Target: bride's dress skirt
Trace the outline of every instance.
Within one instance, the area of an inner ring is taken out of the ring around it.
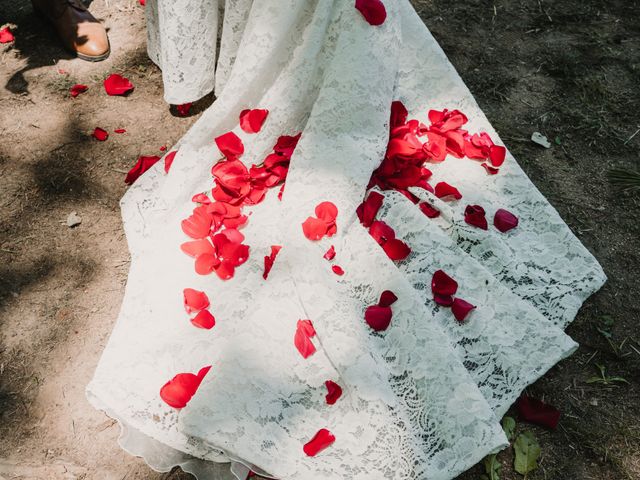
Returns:
[[[160,471],[179,465],[203,479],[229,478],[229,463],[242,479],[250,468],[281,479],[450,479],[508,444],[498,421],[524,388],[577,348],[563,331],[585,299],[606,281],[602,269],[509,155],[497,175],[488,175],[478,161],[454,158],[426,165],[433,173],[430,183],[448,182],[460,191],[462,199],[447,202],[418,187],[410,192],[441,211],[439,218],[429,218],[404,194],[387,189],[377,219],[386,222],[412,251],[405,260],[392,262],[356,216],[372,174],[386,154],[391,102],[401,100],[412,118],[429,125],[428,110],[458,109],[468,116],[468,132],[487,132],[497,145],[502,142],[408,0],[386,0],[387,20],[380,26],[369,25],[350,0],[159,0],[147,2],[150,57],[162,68],[167,102],[179,104],[194,101],[214,89],[217,99],[173,150],[178,151],[167,175],[161,161],[136,181],[122,200],[122,213],[131,255],[131,268],[120,315],[87,393],[93,404],[119,420],[123,428],[122,446]],[[260,204],[242,209],[250,218],[242,230],[250,257],[229,280],[194,272],[194,260],[180,250],[188,240],[180,223],[192,213],[194,193],[210,193],[214,184],[211,169],[222,157],[214,139],[232,130],[241,137],[245,150],[240,160],[248,166],[263,162],[280,136],[302,134],[292,157],[281,201],[273,188]],[[457,295],[476,306],[463,323],[454,320],[451,309],[436,304],[431,289],[433,273],[441,269],[459,282]],[[160,397],[160,388],[179,373],[195,373],[211,366],[186,408],[172,408]],[[301,225],[324,200],[337,206],[337,234],[315,241],[306,239]],[[185,287],[206,292],[216,324],[212,329],[195,328],[182,304]],[[365,308],[376,304],[385,289],[397,295],[390,327],[375,333],[364,320]],[[299,319],[311,319],[317,335],[311,339],[317,352],[305,359],[293,343]],[[247,134],[238,127],[240,111],[253,108],[268,109],[268,116],[259,134]],[[313,457],[302,450],[321,428],[329,430],[336,441]],[[490,224],[497,209],[512,211],[520,220],[516,228],[503,234]],[[463,221],[466,205],[483,205],[490,225],[486,231]],[[273,245],[283,246],[266,281],[263,277],[264,260]],[[342,387],[343,395],[331,406],[325,399],[328,379]],[[332,244],[337,254],[331,263],[322,257]],[[346,272],[340,277],[331,268],[337,264]],[[217,50],[218,22],[222,29]]]

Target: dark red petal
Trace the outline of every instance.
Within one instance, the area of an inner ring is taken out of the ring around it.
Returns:
[[[516,402],[516,407],[521,419],[528,422],[552,429],[556,428],[560,418],[560,412],[554,407],[541,401],[525,395],[522,395]]]
[[[203,310],[209,307],[210,303],[208,297],[204,292],[200,291],[190,288],[183,289],[183,299],[184,307],[187,313],[190,313],[198,311]]]
[[[440,211],[427,202],[423,202],[418,205],[418,206],[423,213],[429,218],[436,218],[440,215]]]
[[[451,306],[453,314],[457,321],[463,323],[469,313],[477,307],[470,303],[460,298],[455,298]]]
[[[370,25],[377,26],[383,24],[386,19],[386,10],[384,4],[379,0],[355,0],[355,7],[363,16]]]
[[[192,320],[191,318],[191,323],[196,327],[209,330],[215,326],[215,319],[213,315],[207,310],[201,310]]]
[[[406,123],[408,115],[408,111],[404,105],[401,101],[393,101],[391,106],[391,110],[390,127],[392,129]]]
[[[452,306],[454,301],[454,297],[450,295],[443,295],[435,294],[434,292],[433,296],[435,303],[439,305],[447,307],[451,307]]]
[[[228,132],[216,138],[215,137],[215,142],[221,152],[225,157],[230,158],[234,158],[243,154],[244,152],[244,146],[241,140],[234,132]]]
[[[329,261],[334,259],[336,255],[335,247],[332,245],[322,257]]]
[[[392,309],[388,306],[373,305],[368,307],[365,311],[365,321],[370,327],[376,331],[383,331],[387,329],[391,321],[392,317]]]
[[[262,126],[268,115],[268,110],[264,109],[255,109],[251,110],[243,110],[240,114],[240,125],[241,129],[247,133],[257,133],[261,130]]]
[[[345,273],[343,269],[338,265],[333,265],[332,267],[332,271],[337,275],[341,276]]]
[[[160,389],[160,396],[165,403],[174,408],[184,408],[196,392],[211,366],[201,368],[197,375],[190,373],[180,373],[175,376]]]
[[[134,90],[133,84],[126,78],[118,74],[112,74],[104,80],[104,87],[107,94],[111,96],[121,95],[125,95],[129,93]]]
[[[325,221],[312,217],[308,217],[302,225],[303,232],[306,238],[310,240],[315,241],[319,240],[325,235],[326,235],[329,227]]]
[[[342,394],[342,388],[336,383],[328,379],[325,383],[328,392],[326,396],[326,403],[330,405],[335,404]]]
[[[128,172],[124,182],[130,185],[136,181],[140,176],[150,168],[158,161],[160,160],[160,156],[140,156],[137,161],[133,168]]]
[[[383,291],[380,297],[378,305],[382,307],[388,307],[390,306],[397,301],[398,297],[391,291],[390,290],[386,290],[384,291]]]
[[[490,147],[490,154],[489,158],[492,166],[496,167],[500,167],[504,162],[506,155],[506,147],[494,145]]]
[[[300,353],[305,359],[315,353],[316,348],[310,339],[311,337],[315,336],[315,330],[310,320],[298,320],[296,331],[294,338],[294,345]]]
[[[370,192],[367,198],[358,208],[357,213],[361,223],[367,228],[371,226],[384,200],[384,196],[377,192]]]
[[[109,135],[107,131],[99,127],[96,127],[92,135],[96,140],[100,141],[104,141],[108,139]]]
[[[503,209],[498,209],[495,214],[494,219],[494,225],[500,232],[504,233],[518,226],[519,219],[515,215],[508,211]]]
[[[335,221],[338,214],[338,210],[336,206],[331,202],[326,201],[321,203],[316,206],[315,211],[316,216],[327,223],[330,223]]]
[[[85,92],[89,89],[87,85],[79,84],[74,84],[70,89],[70,95],[75,98],[76,97],[80,94]]]
[[[192,106],[192,102],[188,102],[190,103],[181,104],[176,106],[176,109],[179,115],[183,117],[185,117],[190,114],[189,113]]]
[[[404,260],[411,252],[411,248],[404,242],[398,239],[390,239],[381,246],[389,258],[395,261]]]
[[[448,197],[452,197],[458,200],[462,198],[462,196],[458,189],[452,186],[445,182],[439,182],[435,187],[435,193],[436,197],[443,199],[443,198]]]
[[[270,272],[277,256],[282,247],[275,245],[271,247],[271,252],[269,256],[264,256],[264,266],[263,279],[267,279]]]
[[[486,163],[482,163],[481,166],[486,169],[487,174],[492,175],[494,175],[498,173],[499,171],[499,169],[491,166],[490,165]]]
[[[383,221],[374,221],[369,229],[370,234],[381,246],[385,243],[390,240],[395,239],[395,234],[394,230]]]
[[[471,225],[484,230],[488,230],[488,224],[485,215],[485,211],[482,206],[476,205],[468,205],[465,210],[464,214],[464,218],[465,222]]]
[[[10,29],[7,25],[1,29],[0,30],[0,43],[10,43],[16,40]]]
[[[177,151],[172,151],[167,154],[164,158],[164,167],[165,173],[169,173],[169,171],[177,153]]]
[[[458,283],[454,279],[448,275],[442,270],[437,270],[434,274],[432,278],[431,288],[433,293],[439,295],[443,296],[447,296],[454,295],[457,291],[458,287]]]
[[[116,129],[115,128],[114,133],[121,134],[126,133],[126,129],[122,128],[118,128],[120,129]]]

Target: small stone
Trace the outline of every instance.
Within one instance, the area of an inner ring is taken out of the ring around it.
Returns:
[[[81,224],[82,220],[80,216],[76,213],[78,212],[72,211],[68,216],[66,220],[66,223],[69,228],[72,228],[77,226]]]
[[[533,132],[531,139],[533,142],[545,148],[551,148],[551,144],[548,140],[546,136],[543,135],[539,132]]]

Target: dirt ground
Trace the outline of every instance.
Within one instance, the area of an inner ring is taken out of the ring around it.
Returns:
[[[140,154],[159,154],[160,146],[170,146],[186,131],[211,99],[202,100],[189,118],[174,116],[162,98],[161,74],[146,56],[143,11],[136,0],[96,0],[91,8],[108,26],[114,54],[98,65],[75,60],[57,46],[51,30],[25,0],[0,0],[0,22],[17,24],[15,44],[0,46],[0,479],[186,479],[191,477],[178,471],[160,475],[118,449],[118,425],[88,405],[83,394],[118,314],[128,267],[128,254],[117,203],[125,190],[124,175]],[[518,422],[518,430],[534,430],[542,449],[540,467],[526,478],[530,480],[609,480],[640,479],[640,305],[640,193],[622,193],[606,181],[606,170],[615,167],[640,168],[640,2],[633,0],[466,0],[462,1],[414,0],[415,6],[464,78],[504,141],[525,170],[584,243],[601,262],[610,279],[603,289],[586,303],[567,332],[581,344],[580,350],[529,389],[531,394],[557,406],[563,413],[559,429],[548,431]],[[128,98],[105,96],[101,80],[114,71],[126,75],[137,87]],[[627,384],[586,383],[596,372],[596,364],[604,365],[607,375],[625,377]],[[510,451],[497,455],[503,466],[500,479],[523,479],[514,471]],[[124,127],[128,132],[98,143],[90,134],[97,125],[109,131]],[[551,138],[553,147],[545,150],[529,140],[535,130]],[[67,91],[75,82],[89,85],[89,91],[74,100]],[[64,221],[73,210],[83,219],[79,226],[69,229]],[[481,465],[461,476],[459,480],[477,480],[484,471]]]

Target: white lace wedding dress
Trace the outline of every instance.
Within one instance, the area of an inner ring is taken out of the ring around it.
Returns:
[[[577,347],[563,331],[585,299],[606,281],[600,267],[509,155],[497,175],[488,175],[477,161],[452,158],[428,165],[434,183],[447,182],[458,187],[463,199],[445,202],[422,187],[409,190],[441,211],[439,218],[428,218],[405,194],[386,189],[379,215],[412,250],[405,260],[393,262],[357,219],[356,210],[363,200],[371,175],[386,155],[391,102],[401,100],[412,117],[428,125],[428,110],[457,109],[467,114],[469,132],[487,132],[498,145],[499,138],[408,0],[386,0],[386,22],[371,26],[349,0],[147,0],[149,55],[162,68],[166,101],[176,104],[191,102],[215,89],[217,99],[172,151],[178,151],[167,175],[160,161],[135,182],[122,200],[122,215],[131,253],[131,267],[120,316],[88,390],[89,401],[121,422],[123,447],[161,472],[178,465],[201,480],[235,478],[246,478],[249,469],[282,479],[450,479],[508,444],[498,421],[522,390]],[[248,166],[261,163],[281,135],[302,134],[292,157],[282,198],[270,190],[262,203],[242,209],[250,220],[241,230],[251,251],[229,280],[194,273],[194,261],[179,249],[188,239],[180,223],[192,213],[194,194],[212,191],[211,169],[222,157],[214,139],[231,130],[241,137],[245,150],[240,160]],[[459,282],[458,294],[476,307],[464,322],[455,321],[450,309],[435,304],[431,290],[432,275],[441,269]],[[174,409],[162,400],[159,389],[178,373],[196,373],[211,366],[186,408]],[[326,200],[338,207],[336,235],[316,241],[307,240],[300,225]],[[473,227],[463,220],[466,205],[483,205],[490,220],[498,208],[517,214],[519,225],[508,232]],[[206,292],[217,324],[211,329],[194,328],[182,305],[185,287]],[[389,329],[375,333],[364,320],[364,312],[387,289],[398,297]],[[305,359],[293,344],[299,319],[311,319],[317,334],[312,340],[317,352]],[[240,111],[257,108],[270,111],[259,134],[248,134],[238,127]],[[313,457],[302,448],[321,429],[329,430],[336,441]],[[264,260],[273,245],[283,246],[266,281],[263,277]],[[340,384],[344,394],[331,406],[325,401],[327,380]],[[322,255],[333,245],[336,259],[329,263]],[[344,276],[333,273],[335,264],[344,269]],[[218,22],[222,28],[217,56]]]

